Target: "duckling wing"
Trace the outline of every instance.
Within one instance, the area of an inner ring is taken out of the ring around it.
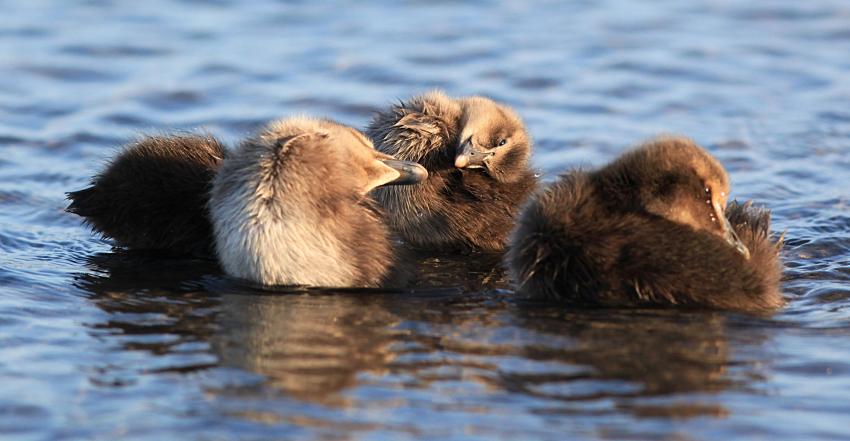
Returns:
[[[67,211],[84,217],[87,224],[105,237],[114,239],[117,245],[137,249],[158,250],[207,256],[211,253],[212,234],[206,208],[212,178],[225,154],[224,146],[213,137],[188,135],[147,137],[126,147],[101,173],[94,177],[90,187],[66,194],[70,202]]]
[[[631,284],[638,301],[659,304],[695,306],[734,310],[763,310],[775,308],[783,304],[778,288],[780,271],[777,248],[767,241],[746,243],[751,247],[751,257],[746,259],[726,242],[710,233],[694,231],[685,226],[652,222],[634,230],[635,239],[624,243],[622,254],[616,264],[617,277],[626,284]]]
[[[755,269],[749,284],[757,284],[761,287],[762,295],[760,299],[769,309],[784,305],[784,300],[779,290],[783,268],[780,255],[784,242],[784,233],[777,238],[771,236],[771,214],[768,209],[753,207],[751,200],[743,204],[733,200],[728,206],[725,213],[738,236],[750,252],[748,267]]]
[[[737,233],[748,247],[753,245],[758,241],[762,241],[769,240],[770,230],[770,210],[754,207],[751,200],[742,204],[737,201],[731,201],[725,211],[726,217]],[[775,243],[779,245],[780,240]]]
[[[450,145],[451,132],[449,123],[442,117],[402,107],[395,107],[389,111],[377,114],[373,121],[366,130],[367,135],[371,138],[379,150],[400,159],[427,163],[432,153],[446,151]]]

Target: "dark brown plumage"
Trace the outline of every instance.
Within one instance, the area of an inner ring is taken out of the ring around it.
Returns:
[[[206,213],[206,206],[212,178],[225,155],[225,147],[211,136],[180,135],[175,136],[150,136],[128,145],[101,173],[94,177],[89,188],[68,193],[71,203],[66,210],[83,217],[93,230],[115,240],[116,245],[141,250],[156,250],[212,257],[212,229]]]
[[[769,212],[734,202],[726,206],[729,184],[725,170],[716,160],[690,140],[683,138],[659,138],[625,154],[608,166],[592,172],[574,171],[561,176],[555,183],[532,197],[520,216],[506,258],[510,274],[521,292],[530,296],[578,304],[611,306],[670,305],[752,311],[770,310],[784,304],[778,287],[781,274],[778,241],[769,238]]]
[[[520,205],[536,188],[537,178],[528,163],[531,152],[531,142],[521,119],[508,107],[483,97],[451,98],[436,90],[392,106],[376,115],[366,131],[379,150],[403,160],[417,161],[428,169],[429,179],[415,187],[386,187],[375,190],[376,199],[385,209],[389,222],[409,244],[419,248],[453,251],[468,249],[479,249],[485,251],[501,251],[504,247]]]

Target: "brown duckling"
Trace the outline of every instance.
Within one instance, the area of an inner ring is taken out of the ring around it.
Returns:
[[[416,161],[429,171],[429,179],[415,187],[386,187],[376,190],[375,197],[385,209],[389,222],[409,244],[419,248],[444,250],[475,249],[486,251],[501,251],[504,247],[520,205],[536,188],[537,178],[529,166],[531,142],[522,120],[508,107],[485,97],[452,98],[440,91],[433,91],[392,106],[376,115],[366,131],[379,150],[403,160]]]
[[[649,142],[625,154],[610,164],[593,172],[575,171],[563,175],[555,182],[534,196],[523,209],[511,238],[506,263],[519,291],[529,296],[578,304],[610,306],[668,305],[752,311],[771,310],[784,304],[779,288],[781,266],[779,255],[780,241],[772,240],[769,233],[770,213],[734,202],[727,207],[729,181],[726,171],[716,159],[689,139],[677,137],[664,137]]]
[[[127,146],[101,173],[94,177],[89,188],[68,193],[71,203],[66,211],[82,216],[92,229],[114,240],[116,245],[133,249],[160,250],[206,256],[212,256],[212,227],[205,211],[212,178],[226,153],[224,146],[212,136],[175,135],[170,136],[148,136]]]
[[[378,286],[387,280],[395,258],[391,234],[369,192],[382,185],[417,183],[427,178],[427,171],[415,162],[399,161],[374,149],[371,141],[355,129],[327,120],[304,118],[292,118],[271,123],[256,136],[245,141],[225,158],[213,181],[209,205],[218,259],[227,275],[264,285],[303,285],[333,287]]]

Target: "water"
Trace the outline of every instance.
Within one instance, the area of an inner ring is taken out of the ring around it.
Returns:
[[[6,439],[576,439],[850,439],[850,186],[850,4],[844,1],[688,2],[577,1],[573,2],[379,2],[167,1],[129,2],[93,1],[0,1],[0,307],[0,437]],[[81,188],[120,144],[141,133],[171,129],[206,130],[232,143],[271,118],[298,113],[325,115],[362,128],[375,108],[436,86],[455,94],[484,93],[511,104],[525,117],[536,142],[535,163],[547,179],[570,167],[602,165],[628,146],[658,132],[686,133],[711,150],[730,170],[737,199],[753,199],[775,210],[775,230],[787,232],[785,293],[790,305],[772,316],[653,310],[569,311],[562,307],[517,301],[487,269],[435,259],[422,263],[439,287],[409,292],[265,293],[234,285],[203,261],[158,259],[115,252],[64,211],[64,192]]]

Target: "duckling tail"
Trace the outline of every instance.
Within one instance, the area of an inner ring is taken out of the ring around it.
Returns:
[[[91,205],[86,202],[91,199],[95,191],[95,187],[90,187],[85,189],[66,193],[66,199],[70,200],[71,202],[65,210],[67,212],[85,217],[93,215],[92,211],[88,210],[86,207]]]

